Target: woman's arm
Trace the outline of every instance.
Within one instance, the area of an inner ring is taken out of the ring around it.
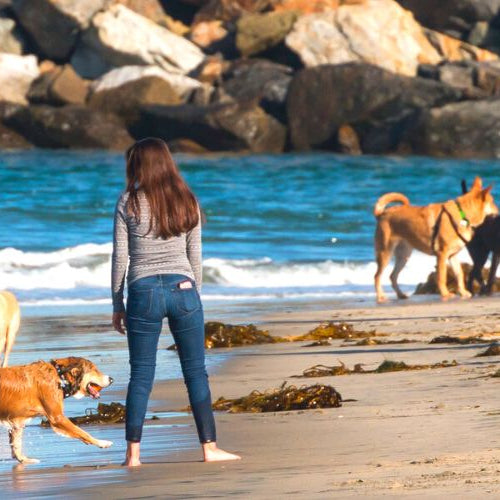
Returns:
[[[192,230],[188,232],[186,237],[187,247],[186,246],[187,256],[192,268],[198,292],[201,292],[202,284],[202,257],[201,234],[201,214],[199,211],[199,220],[197,225]]]
[[[128,229],[125,217],[125,203],[123,195],[118,201],[115,209],[113,239],[112,268],[112,291],[113,313],[121,313],[125,312],[125,308],[123,298],[125,279],[128,262]]]

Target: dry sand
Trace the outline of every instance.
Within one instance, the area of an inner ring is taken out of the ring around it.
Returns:
[[[191,450],[157,457],[139,469],[127,470],[118,466],[52,469],[30,473],[29,469],[13,472],[13,489],[20,496],[39,482],[38,498],[47,493],[54,496],[44,485],[57,480],[65,492],[58,491],[63,498],[211,498],[233,496],[244,498],[386,498],[500,498],[500,460],[498,430],[500,407],[498,396],[500,378],[489,377],[499,368],[498,357],[473,357],[489,344],[461,345],[428,344],[430,338],[445,334],[458,336],[484,334],[486,338],[500,338],[500,315],[498,298],[454,300],[447,303],[410,300],[403,303],[319,311],[304,309],[263,318],[263,323],[274,335],[302,334],[324,320],[351,321],[360,329],[373,329],[390,335],[386,339],[412,338],[419,341],[411,344],[341,347],[342,341],[334,341],[331,346],[304,348],[302,343],[268,345],[233,350],[234,356],[211,378],[212,396],[239,397],[255,389],[262,390],[278,387],[284,381],[296,384],[321,382],[333,385],[347,399],[356,399],[334,409],[263,414],[217,414],[219,445],[244,456],[241,462],[203,464],[199,452]],[[363,363],[366,369],[374,368],[386,359],[418,364],[457,360],[457,367],[430,370],[303,379],[289,378],[316,364],[334,365],[341,361],[351,368],[357,363]],[[186,405],[185,388],[180,380],[157,383],[152,399],[168,401],[159,410],[179,409]],[[184,417],[179,420],[192,425],[191,418]]]

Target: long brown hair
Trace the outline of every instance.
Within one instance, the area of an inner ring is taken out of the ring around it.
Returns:
[[[182,177],[173,159],[166,143],[158,138],[146,138],[137,142],[126,151],[126,160],[127,190],[129,194],[128,208],[138,221],[140,220],[140,206],[138,193],[142,190],[150,206],[151,217],[148,233],[154,229],[156,237],[166,238],[188,232],[196,226],[199,220],[198,203],[194,195]]]

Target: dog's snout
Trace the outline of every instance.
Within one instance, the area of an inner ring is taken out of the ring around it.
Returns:
[[[114,381],[114,379],[113,378],[108,376],[109,381],[109,385],[111,385]]]

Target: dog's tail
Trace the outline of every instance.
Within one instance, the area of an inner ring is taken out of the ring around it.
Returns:
[[[391,192],[385,194],[378,199],[374,207],[374,211],[373,212],[376,217],[380,216],[384,211],[386,207],[389,203],[396,202],[400,202],[404,205],[410,205],[409,199],[404,195],[400,193],[395,192]]]

